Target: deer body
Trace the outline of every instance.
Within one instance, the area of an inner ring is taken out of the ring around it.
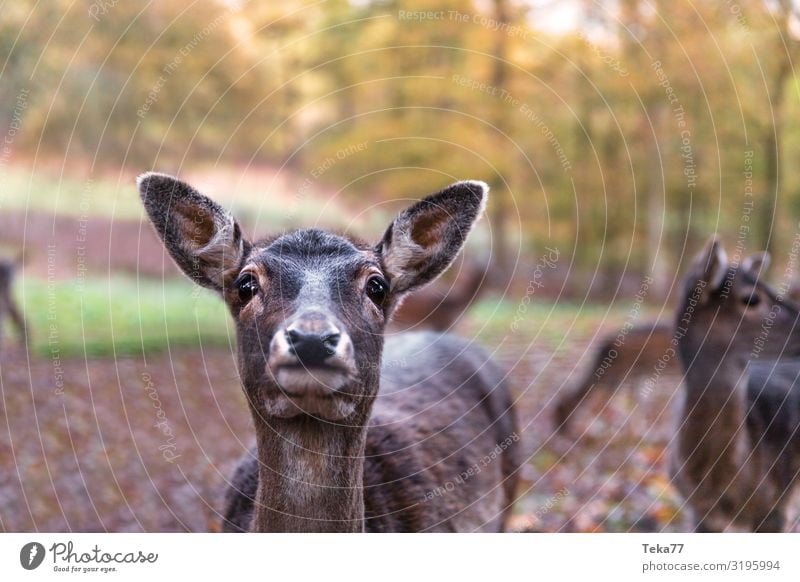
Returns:
[[[437,282],[412,295],[404,301],[392,318],[392,326],[402,330],[413,329],[429,329],[439,331],[447,331],[453,328],[466,311],[484,290],[489,266],[482,268],[476,264],[471,264],[452,286]]]
[[[678,445],[674,484],[687,500],[692,511],[696,531],[724,531],[734,529],[749,531],[781,531],[783,522],[781,500],[783,492],[769,476],[772,464],[777,460],[762,445],[757,434],[748,427],[747,375],[739,365],[732,367],[730,375],[722,374],[710,382],[693,374],[686,377],[687,386],[708,386],[701,395],[689,388],[684,396],[682,424],[678,432]]]
[[[311,228],[256,242],[245,241],[235,220],[209,199],[179,180],[160,174],[146,174],[138,182],[147,213],[176,263],[197,283],[219,291],[236,321],[239,371],[256,430],[256,449],[239,464],[227,495],[225,528],[230,531],[312,532],[502,530],[511,504],[518,465],[511,399],[502,375],[482,351],[455,337],[430,333],[401,335],[384,345],[384,328],[403,296],[437,277],[452,262],[485,204],[486,186],[475,182],[458,183],[400,213],[377,246]]]
[[[752,440],[752,446],[762,447],[765,453],[764,458],[774,460],[767,469],[778,500],[778,507],[784,506],[784,496],[787,500],[800,476],[800,361],[794,360],[789,362],[752,362],[748,365],[747,414],[748,430]]]
[[[14,274],[22,261],[0,260],[0,348],[2,343],[4,319],[7,314],[10,317],[23,343],[27,343],[27,327],[25,321],[12,296],[12,285]]]
[[[744,262],[739,269],[729,266],[719,242],[713,241],[696,259],[685,280],[684,301],[677,311],[678,353],[685,372],[685,385],[672,467],[675,484],[691,508],[696,531],[723,531],[733,529],[756,531],[779,531],[783,528],[785,507],[795,480],[778,477],[785,467],[795,465],[800,456],[796,432],[798,423],[800,388],[786,382],[786,366],[800,370],[797,363],[775,363],[778,358],[793,358],[800,354],[800,339],[794,331],[800,314],[793,303],[785,301],[758,278],[767,256],[760,256]],[[769,320],[769,333],[764,333],[764,320]],[[773,368],[782,369],[784,373],[772,375]]]
[[[622,385],[628,383],[633,384],[642,378],[653,374],[660,359],[666,362],[664,371],[668,373],[672,371],[674,358],[664,357],[669,353],[673,331],[672,325],[658,322],[648,322],[634,326],[623,335],[623,330],[603,336],[592,360],[592,366],[576,384],[568,389],[558,399],[555,409],[555,426],[561,431],[568,430],[578,408],[593,399],[609,400]]]
[[[513,500],[515,480],[506,478],[518,465],[515,429],[512,416],[503,413],[512,407],[501,374],[484,352],[455,337],[431,332],[405,334],[387,339],[384,360],[390,363],[382,372],[381,385],[367,431],[363,460],[365,521],[365,531],[501,531]],[[240,464],[227,495],[225,511],[225,531],[246,531],[250,528],[257,492],[259,462],[256,451],[251,451]],[[425,369],[434,369],[443,362],[447,362],[443,376],[446,381],[426,377]],[[482,434],[474,435],[475,426],[487,427]],[[464,459],[475,459],[469,466],[464,466]],[[458,390],[460,398],[452,398],[453,390]],[[498,514],[495,507],[507,508]]]

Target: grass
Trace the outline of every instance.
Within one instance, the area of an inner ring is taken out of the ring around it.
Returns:
[[[475,303],[470,310],[469,317],[472,328],[478,331],[479,337],[483,342],[496,342],[498,338],[517,335],[527,341],[534,337],[547,343],[553,349],[561,349],[568,344],[570,335],[591,335],[601,326],[619,327],[630,318],[630,304],[621,303],[617,305],[608,306],[600,304],[581,304],[562,301],[554,303],[549,300],[532,297],[529,303],[520,297],[486,297]],[[657,312],[645,308],[635,321],[640,323],[657,317]]]
[[[305,176],[286,173],[273,182],[273,171],[268,168],[253,167],[246,169],[227,167],[194,172],[187,170],[181,176],[233,213],[249,235],[253,229],[257,237],[276,234],[284,230],[308,227],[328,228],[369,240],[376,240],[381,236],[399,208],[397,204],[388,206],[364,204],[364,195],[350,191],[339,194],[314,181],[309,187]],[[0,212],[19,212],[42,213],[48,216],[70,216],[88,219],[139,220],[145,217],[133,176],[66,174],[62,176],[51,169],[33,169],[21,163],[0,167]],[[468,245],[474,249],[484,249],[489,243],[489,231],[480,227],[472,235]]]
[[[56,349],[61,356],[93,356],[134,355],[162,351],[170,347],[227,346],[235,341],[233,323],[221,299],[211,292],[199,288],[182,279],[166,280],[137,279],[127,276],[116,276],[111,279],[63,280],[49,281],[29,277],[17,281],[15,293],[25,313],[31,333],[31,348],[39,356],[52,356]],[[518,336],[523,342],[535,337],[554,349],[569,345],[569,335],[589,335],[602,325],[621,325],[628,315],[627,308],[563,303],[554,304],[541,300],[531,301],[523,313],[518,299],[487,297],[474,304],[468,316],[469,325],[488,346],[500,338]],[[639,320],[648,319],[644,312]]]
[[[267,194],[265,187],[271,183],[260,169],[238,172],[233,169],[219,169],[197,177],[190,173],[187,179],[193,184],[197,179],[201,185],[210,182],[208,194],[233,213],[245,224],[255,225],[260,232],[273,232],[283,229],[314,225],[333,227],[350,225],[357,231],[381,233],[389,218],[383,211],[377,211],[355,218],[340,200],[332,199],[318,188],[310,188],[301,193],[303,180],[299,177],[278,182]],[[117,176],[81,176],[77,174],[60,176],[57,172],[32,169],[23,165],[12,165],[3,168],[0,177],[0,210],[39,212],[51,215],[98,217],[117,219],[141,219],[144,215],[133,177]]]
[[[195,287],[187,281],[177,280],[162,281],[117,277],[111,279],[88,279],[84,281],[49,281],[29,277],[17,282],[15,292],[25,313],[31,335],[31,348],[37,355],[66,357],[83,355],[95,357],[118,355],[133,355],[164,350],[170,347],[188,347],[202,345],[226,346],[235,341],[233,324],[222,301],[215,294]]]
[[[138,218],[141,214],[141,205],[136,194],[134,185],[120,184],[110,179],[92,179],[66,175],[61,177],[42,170],[34,172],[23,166],[11,165],[4,169],[0,182],[2,186],[0,197],[0,207],[4,210],[25,210],[45,212],[50,215],[62,214],[67,215],[106,216],[120,218]]]

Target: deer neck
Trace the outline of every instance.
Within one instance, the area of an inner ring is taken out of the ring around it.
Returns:
[[[698,464],[697,470],[704,472],[713,466],[717,472],[725,472],[741,465],[740,454],[743,450],[743,440],[746,436],[744,428],[744,421],[747,376],[745,372],[746,359],[730,356],[708,362],[700,354],[686,372],[683,411],[680,426],[680,446],[691,459],[690,464]],[[697,446],[702,441],[702,447]]]
[[[707,349],[708,354],[701,352],[681,353],[685,368],[686,398],[686,405],[699,409],[703,409],[703,415],[707,406],[718,412],[729,407],[737,406],[744,401],[745,393],[741,384],[746,376],[745,370],[747,363],[747,358],[738,354],[727,354],[719,355],[715,349]]]
[[[367,414],[361,422],[353,422],[354,426],[343,426],[308,417],[299,417],[295,419],[274,419],[256,415],[257,441],[260,466],[253,530],[261,532],[358,532],[364,530],[363,477]]]

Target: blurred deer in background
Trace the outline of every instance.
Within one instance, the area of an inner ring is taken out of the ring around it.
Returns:
[[[405,299],[392,318],[392,327],[399,330],[420,329],[431,329],[437,331],[447,331],[452,329],[474,301],[478,299],[486,288],[488,267],[475,261],[467,264],[452,285],[437,281]]]
[[[2,348],[4,324],[6,315],[10,317],[23,344],[27,344],[28,336],[26,323],[20,311],[16,305],[12,292],[12,284],[15,273],[22,264],[23,256],[21,252],[16,259],[0,259],[0,348]]]
[[[558,431],[564,433],[568,431],[573,421],[578,408],[590,402],[607,402],[623,384],[634,385],[644,378],[652,375],[659,361],[664,361],[663,373],[671,373],[677,369],[674,359],[665,357],[669,350],[673,332],[673,325],[657,322],[649,322],[631,327],[627,332],[623,328],[617,332],[605,335],[600,341],[590,368],[576,385],[566,389],[557,401],[554,411],[554,424]]]
[[[759,278],[768,266],[769,256],[765,253],[751,256],[738,268],[729,265],[724,248],[713,238],[694,260],[685,278],[676,320],[675,334],[678,354],[685,373],[682,408],[678,420],[676,446],[672,460],[673,481],[691,508],[695,531],[722,531],[736,529],[754,531],[782,531],[785,520],[785,508],[796,483],[800,462],[800,388],[796,383],[800,362],[783,360],[800,357],[800,335],[796,332],[800,314],[797,305],[781,296]]]

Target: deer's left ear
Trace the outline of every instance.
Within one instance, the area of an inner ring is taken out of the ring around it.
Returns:
[[[750,255],[744,258],[741,266],[743,270],[751,274],[754,278],[759,279],[766,275],[771,263],[771,257],[770,253],[766,251],[762,251]]]
[[[445,271],[458,254],[474,224],[480,217],[485,207],[489,188],[485,183],[476,181],[466,181],[456,183],[418,202],[399,214],[389,227],[377,248],[385,272],[389,279],[392,294],[401,294],[428,283]]]

